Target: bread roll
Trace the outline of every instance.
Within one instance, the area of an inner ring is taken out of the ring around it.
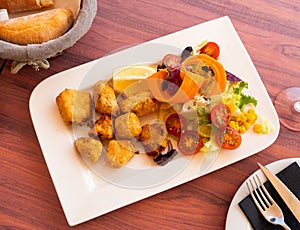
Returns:
[[[36,10],[40,9],[44,7],[50,7],[54,5],[54,4],[53,0],[0,0],[0,8],[7,9],[9,13],[21,12],[23,11],[32,10]]]
[[[55,9],[39,13],[17,18],[12,19],[0,22],[0,39],[8,42],[21,45],[34,44],[40,44],[59,37],[65,33],[73,24],[73,14],[71,10],[62,8],[57,8],[59,9]]]

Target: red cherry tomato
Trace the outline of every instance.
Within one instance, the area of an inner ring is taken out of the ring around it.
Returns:
[[[220,53],[220,49],[218,45],[214,42],[208,42],[207,44],[200,49],[200,53],[206,54],[216,59],[217,59]]]
[[[229,124],[231,117],[231,113],[230,109],[227,105],[223,104],[218,104],[212,108],[210,115],[210,118],[213,125],[218,128],[227,126]]]
[[[217,145],[224,149],[232,150],[237,148],[241,145],[242,137],[241,139],[241,134],[233,128],[229,126],[225,126],[227,127],[222,127],[217,130],[216,134],[216,138],[215,138]]]
[[[202,139],[198,132],[190,130],[185,130],[187,131],[183,132],[178,140],[177,145],[180,152],[186,155],[192,155],[200,151],[200,150],[203,145]]]
[[[172,113],[174,114],[169,115],[166,120],[166,128],[169,134],[174,135],[172,136],[178,137],[181,135],[182,131],[186,129],[187,123],[185,119],[181,116],[176,113]]]

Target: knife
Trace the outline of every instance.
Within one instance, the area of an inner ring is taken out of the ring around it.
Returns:
[[[285,185],[281,180],[272,173],[265,167],[258,163],[259,166],[262,171],[274,187],[288,207],[294,215],[300,224],[300,202],[297,198]]]

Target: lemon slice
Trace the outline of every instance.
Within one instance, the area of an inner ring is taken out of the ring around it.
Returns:
[[[113,79],[113,84],[114,90],[118,93],[122,92],[124,90],[130,85],[138,81],[146,78],[156,72],[156,65],[152,64],[150,65],[133,65],[120,68],[119,68],[115,70],[114,69],[112,81]]]

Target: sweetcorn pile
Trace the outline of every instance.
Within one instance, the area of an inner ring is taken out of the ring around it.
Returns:
[[[238,116],[234,116],[232,117],[230,122],[229,125],[230,126],[242,134],[243,133],[244,133],[253,125],[254,125],[258,118],[258,116],[255,110],[253,109],[249,109],[249,110],[245,112],[241,112]],[[257,131],[259,131],[258,128]],[[256,133],[255,129],[254,130]]]

